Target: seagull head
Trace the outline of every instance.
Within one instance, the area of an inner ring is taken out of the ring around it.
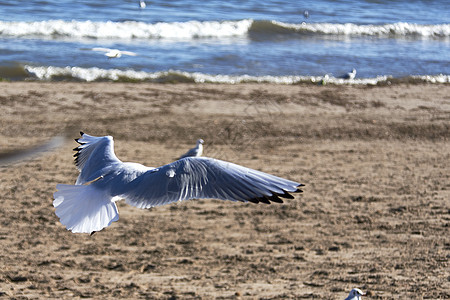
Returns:
[[[203,139],[198,139],[197,141],[197,145],[202,144],[204,143]]]
[[[362,295],[363,297],[365,294],[364,292],[357,288],[353,288],[350,292],[348,297],[344,300],[360,300]]]

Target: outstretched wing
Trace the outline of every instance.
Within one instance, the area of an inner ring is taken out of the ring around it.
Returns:
[[[122,51],[120,52],[124,55],[134,56],[137,56],[137,53],[129,51]]]
[[[109,52],[115,49],[105,48],[99,47],[95,47],[93,48],[89,49],[93,51],[104,52]]]
[[[209,198],[236,201],[259,203],[284,202],[279,198],[294,198],[289,192],[302,192],[298,188],[302,184],[228,162],[205,157],[188,157],[156,169],[147,171],[123,187],[117,187],[115,194],[125,199],[128,204],[141,208],[148,208],[184,200],[204,198]]]
[[[73,149],[78,152],[74,153],[75,160],[75,164],[80,172],[80,174],[77,180],[76,184],[83,184],[104,175],[101,172],[107,167],[114,163],[119,163],[121,162],[116,156],[114,152],[114,145],[113,138],[110,136],[97,137],[88,135],[80,131],[81,138],[75,140],[81,145]]]

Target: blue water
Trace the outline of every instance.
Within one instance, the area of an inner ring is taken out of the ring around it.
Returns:
[[[380,76],[404,77],[414,75],[443,75],[446,79],[450,73],[450,0],[424,1],[405,0],[393,1],[333,1],[329,0],[309,1],[270,0],[266,1],[198,1],[192,0],[146,1],[146,9],[139,8],[139,1],[60,1],[0,1],[0,77],[14,79],[36,78],[49,80],[62,77],[86,80],[115,79],[119,76],[135,78],[162,78],[169,73],[202,80],[233,82],[237,78],[265,78],[269,81],[276,81],[282,78],[311,78],[325,76],[337,77],[356,68],[358,80]],[[98,47],[124,50],[136,53],[136,56],[123,55],[118,58],[109,59],[104,52],[91,50]],[[310,15],[307,19],[303,13],[306,9]]]

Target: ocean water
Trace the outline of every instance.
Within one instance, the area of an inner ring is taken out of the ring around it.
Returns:
[[[12,80],[145,80],[158,82],[177,81],[210,82],[262,82],[295,83],[301,81],[321,81],[325,79],[338,84],[372,84],[392,78],[417,78],[431,82],[450,82],[450,0],[371,0],[361,1],[333,0],[299,1],[276,0],[258,1],[207,1],[185,0],[146,1],[146,8],[140,8],[139,1],[73,1],[69,0],[47,1],[9,1],[0,1],[0,77]],[[116,58],[108,58],[102,48],[117,49],[134,53]],[[353,69],[357,71],[355,79],[340,78]]]

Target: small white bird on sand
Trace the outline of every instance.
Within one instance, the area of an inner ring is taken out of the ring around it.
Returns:
[[[202,139],[198,139],[195,147],[190,149],[184,154],[177,159],[181,159],[187,157],[198,157],[202,155],[203,151],[203,145],[204,141]]]
[[[352,80],[356,77],[356,69],[352,69],[352,71],[347,73],[346,74],[342,76],[342,78]]]
[[[76,140],[80,145],[75,149],[75,164],[80,173],[74,185],[58,184],[53,203],[60,221],[66,228],[74,233],[92,233],[103,229],[119,219],[116,201],[123,199],[129,204],[139,208],[148,208],[191,199],[215,199],[268,204],[272,202],[283,203],[281,198],[294,199],[290,193],[302,192],[299,188],[302,184],[228,162],[206,157],[187,157],[157,168],[147,167],[137,163],[123,162],[118,159],[114,153],[113,138],[109,136],[97,137],[88,135],[81,132],[81,138]]]
[[[365,293],[361,291],[361,290],[357,288],[353,288],[350,292],[348,297],[344,300],[361,300],[361,296],[364,296],[365,294]]]
[[[122,55],[137,56],[137,54],[133,52],[127,51],[123,51],[118,49],[114,49],[97,47],[89,50],[100,52],[105,52],[105,54],[103,54],[109,58],[118,58],[122,56]]]

